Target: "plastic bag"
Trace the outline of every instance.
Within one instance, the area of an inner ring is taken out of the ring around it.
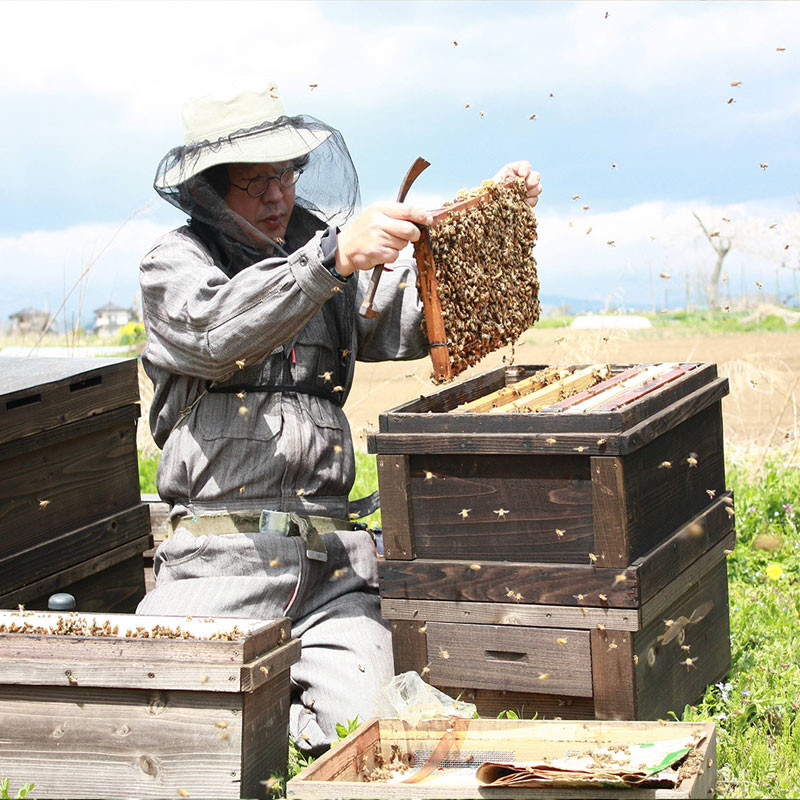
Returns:
[[[411,724],[416,724],[420,721],[440,717],[450,717],[473,718],[476,712],[476,705],[453,699],[437,689],[424,682],[418,673],[410,671],[397,675],[385,688],[385,693],[389,703],[393,706],[398,717]]]

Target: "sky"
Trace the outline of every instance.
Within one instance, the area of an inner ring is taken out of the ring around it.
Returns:
[[[0,325],[22,307],[60,309],[61,324],[92,320],[92,310],[108,302],[133,307],[138,289],[138,263],[160,233],[184,223],[183,215],[160,199],[151,188],[156,166],[166,152],[184,141],[180,109],[188,98],[276,84],[288,113],[310,113],[342,131],[361,181],[362,206],[394,198],[404,173],[418,155],[432,162],[407,199],[429,209],[491,176],[506,162],[525,158],[541,173],[544,190],[537,208],[539,239],[535,250],[544,300],[565,298],[626,309],[682,305],[687,291],[700,303],[716,256],[692,213],[722,242],[731,242],[722,297],[761,293],[786,299],[797,290],[800,255],[800,2],[444,2],[311,2],[213,2],[45,2],[5,0],[0,7],[0,88],[4,133],[0,140],[0,279]]]

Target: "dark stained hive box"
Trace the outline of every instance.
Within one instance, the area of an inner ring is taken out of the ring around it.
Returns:
[[[664,381],[655,381],[598,410],[570,413],[563,409],[579,399],[561,398],[539,413],[452,413],[455,408],[533,375],[544,367],[500,368],[384,413],[370,445],[377,458],[383,514],[385,560],[380,564],[383,614],[392,624],[397,672],[414,669],[442,689],[477,703],[480,713],[494,714],[503,709],[578,718],[656,719],[697,700],[707,684],[723,677],[730,665],[726,554],[735,543],[732,496],[725,489],[721,403],[729,388],[711,363],[671,366]],[[614,365],[607,380],[613,383],[640,367]]]
[[[74,624],[78,618],[97,623],[101,635],[55,635],[8,631],[10,627],[46,628],[57,623],[59,614],[1,611],[0,616],[0,747],[3,774],[15,787],[33,781],[37,798],[80,798],[267,797],[263,782],[274,772],[287,772],[290,666],[299,659],[300,641],[291,639],[290,620],[220,619],[121,615],[65,615],[60,618]],[[193,634],[194,638],[144,638],[142,631],[152,632],[156,626]],[[102,635],[106,622],[112,635]]]
[[[150,545],[148,509],[140,500],[136,445],[136,425],[139,414],[136,361],[132,359],[4,359],[0,359],[0,605],[10,607],[22,602],[32,608],[45,608],[49,594],[66,590],[75,594],[79,610],[132,611],[144,593],[142,554]]]

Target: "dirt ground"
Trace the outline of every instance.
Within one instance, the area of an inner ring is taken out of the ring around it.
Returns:
[[[800,443],[800,337],[797,333],[750,333],[719,336],[665,335],[658,331],[587,331],[533,328],[516,348],[514,363],[543,365],[564,364],[661,362],[670,361],[699,361],[716,363],[720,374],[730,379],[730,394],[723,402],[726,447],[759,450],[791,440]],[[345,409],[349,417],[357,449],[366,449],[366,435],[377,428],[379,414],[411,399],[438,390],[429,378],[431,372],[430,359],[420,361],[357,365],[355,382]],[[511,358],[511,348],[505,348],[489,356],[476,367],[458,377],[458,381],[500,365]]]

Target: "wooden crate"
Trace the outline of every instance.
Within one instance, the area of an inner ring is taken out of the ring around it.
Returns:
[[[144,585],[133,582],[131,570],[123,577],[121,562],[140,554],[150,546],[148,511],[139,494],[136,442],[136,424],[139,414],[136,360],[64,359],[0,359],[0,552],[0,602],[9,605],[22,601],[37,607],[47,603],[45,593],[72,589],[73,582],[80,581],[79,592],[96,598],[84,610],[131,611],[144,593]],[[98,592],[102,585],[109,587],[106,602]],[[123,585],[129,588],[127,600],[120,592]],[[90,574],[99,573],[93,587]]]
[[[96,622],[119,626],[118,637],[37,635],[21,633],[0,633],[0,745],[4,774],[14,786],[33,781],[37,798],[81,797],[158,798],[184,796],[230,798],[267,796],[263,782],[274,772],[285,773],[288,753],[289,667],[299,659],[300,641],[290,639],[290,620],[202,619],[102,614]],[[151,630],[155,624],[191,631],[198,639],[133,638],[124,634],[139,627]],[[17,612],[0,612],[0,623],[54,624],[57,613],[22,616]],[[231,641],[203,639],[215,631],[230,631],[235,624],[242,633]],[[90,622],[96,617],[81,615]]]
[[[397,719],[372,719],[287,783],[287,798],[565,798],[707,798],[713,796],[716,783],[716,737],[714,723],[590,722],[523,721],[519,720],[463,720],[456,727],[456,737],[447,755],[451,765],[416,784],[366,782],[360,777],[363,768],[370,772],[376,765],[376,754],[388,762],[394,745],[422,761],[437,747],[453,723],[449,720],[433,720],[412,725]],[[479,785],[470,766],[489,759],[514,762],[561,758],[571,752],[639,743],[666,741],[676,738],[705,736],[697,749],[697,772],[683,779],[674,789],[556,788],[545,789],[484,787]]]
[[[725,489],[720,399],[727,393],[727,380],[717,378],[714,365],[697,364],[677,380],[618,410],[579,414],[455,414],[448,411],[541,368],[500,369],[385,413],[370,446],[377,452],[386,558],[380,565],[383,616],[392,622],[397,672],[412,668],[446,691],[473,697],[483,714],[524,706],[526,712],[580,718],[655,719],[698,699],[706,685],[728,672],[730,661],[725,551],[734,547],[733,498]],[[663,646],[664,619],[687,617],[711,601],[712,609]]]

